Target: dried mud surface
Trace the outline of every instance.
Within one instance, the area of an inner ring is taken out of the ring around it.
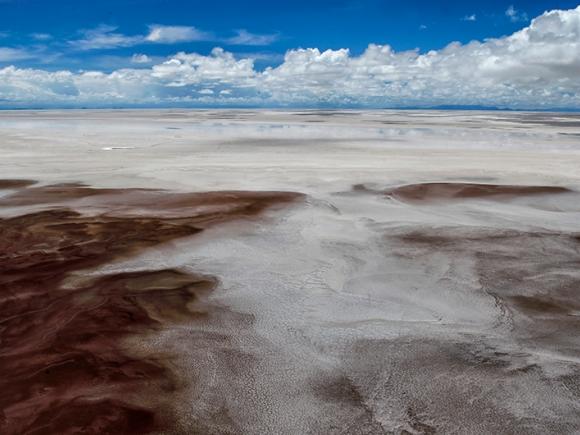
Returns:
[[[1,179],[0,188],[0,351],[0,434],[126,433],[199,434],[515,434],[580,433],[580,297],[580,160],[578,115],[504,112],[179,110],[7,111],[0,114]],[[309,195],[302,204],[293,204],[301,195],[263,191],[298,191]]]
[[[387,189],[380,191],[370,188],[363,184],[356,185],[352,188],[356,191],[363,192],[381,193],[388,197],[397,199],[401,201],[417,203],[481,198],[506,201],[515,198],[520,197],[553,194],[571,193],[572,191],[568,188],[556,186],[527,186],[471,183],[433,182],[435,183],[424,183],[403,185],[391,189]]]
[[[128,189],[98,189],[76,184],[30,187],[35,182],[24,180],[1,180],[0,188],[14,190],[0,200],[0,207],[11,207],[13,216],[0,219],[0,370],[0,430],[1,434],[143,433],[172,430],[172,395],[186,381],[172,370],[171,355],[134,353],[127,344],[127,340],[150,334],[183,322],[194,322],[207,317],[213,308],[203,300],[217,285],[217,277],[189,274],[173,269],[120,273],[94,277],[84,276],[83,271],[134,255],[145,249],[179,238],[195,235],[214,225],[257,217],[268,209],[286,205],[301,198],[299,194],[280,192],[220,192],[183,194],[163,191]],[[26,207],[40,205],[43,209],[30,211]]]

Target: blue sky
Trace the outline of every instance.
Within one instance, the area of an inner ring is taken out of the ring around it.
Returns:
[[[395,59],[384,53],[383,71],[389,68],[387,57],[402,71],[409,71],[410,65],[399,66],[402,54],[411,49],[419,57],[434,49],[442,53],[447,44],[456,41],[464,46],[473,41],[501,40],[531,25],[532,20],[551,10],[567,11],[577,7],[579,2],[569,1],[424,1],[334,0],[256,1],[103,0],[99,1],[59,0],[0,0],[0,70],[5,69],[5,80],[14,80],[11,85],[0,86],[0,101],[18,101],[22,104],[46,104],[51,102],[50,91],[56,103],[63,94],[71,105],[76,93],[80,104],[90,103],[82,100],[83,90],[74,91],[70,87],[86,86],[86,76],[71,76],[71,86],[62,88],[62,77],[42,76],[58,84],[47,84],[44,94],[27,96],[17,92],[13,70],[35,69],[39,74],[63,71],[78,75],[90,70],[109,75],[121,70],[153,70],[160,64],[165,80],[167,68],[163,64],[179,53],[194,54],[210,60],[216,57],[215,47],[220,47],[236,60],[251,59],[251,73],[245,65],[222,62],[224,79],[211,74],[193,79],[189,76],[154,84],[157,99],[150,104],[161,104],[166,97],[175,102],[184,96],[184,104],[196,105],[195,96],[201,97],[200,104],[212,104],[210,96],[219,93],[232,104],[265,105],[286,104],[283,97],[266,85],[256,84],[252,74],[262,72],[268,67],[284,67],[284,54],[302,49],[315,49],[320,53],[331,53],[325,58],[308,57],[305,64],[333,64],[333,75],[343,49],[348,49],[348,59],[341,65],[352,81],[352,63],[367,52],[370,44],[385,47],[401,56]],[[328,94],[318,95],[307,88],[309,98],[286,98],[288,105],[325,104],[375,106],[404,105],[405,92],[391,99],[389,92],[394,92],[392,76],[381,78],[382,88],[357,100],[356,91],[333,101]],[[409,101],[409,105],[450,104],[493,104],[493,100],[478,101],[471,96],[464,101],[427,93],[424,99]],[[123,103],[123,90],[118,89],[110,104],[149,104],[134,94]],[[566,21],[572,32],[564,36],[572,51],[576,48],[576,17]],[[230,67],[244,69],[246,82],[241,84],[226,77]],[[561,102],[565,105],[577,105],[575,82]],[[200,58],[182,58],[174,61],[200,71]],[[496,103],[523,107],[523,103],[498,95]],[[282,73],[291,74],[288,67],[273,77],[260,78],[270,86]],[[500,84],[507,88],[518,85],[504,79]],[[319,75],[304,85],[321,84]],[[423,64],[426,59],[416,57],[414,63]],[[571,59],[569,68],[574,70],[576,59]],[[294,61],[292,73],[301,70]],[[160,85],[167,88],[162,97],[159,89]],[[102,95],[98,104],[108,104]],[[536,81],[550,78],[533,76]],[[159,74],[152,72],[152,78],[159,79]],[[560,102],[554,97],[551,104]],[[245,91],[253,86],[252,93]]]
[[[201,31],[214,33],[216,40],[142,46],[139,51],[149,55],[166,56],[179,51],[194,51],[207,55],[216,44],[235,53],[261,53],[260,60],[269,64],[279,62],[285,51],[296,47],[327,49],[349,48],[354,54],[362,52],[369,43],[388,44],[397,50],[419,49],[423,51],[440,48],[453,41],[465,42],[510,34],[522,27],[523,23],[549,9],[569,9],[578,5],[577,1],[543,1],[539,0],[515,1],[432,1],[410,0],[399,1],[363,0],[230,1],[122,0],[0,0],[0,29],[3,33],[2,45],[15,46],[30,46],[41,43],[55,46],[55,50],[67,51],[66,56],[48,65],[41,59],[21,60],[20,65],[40,65],[50,68],[75,68],[100,67],[111,70],[118,66],[106,56],[129,56],[136,52],[136,47],[119,47],[81,52],[59,47],[59,43],[80,38],[82,30],[96,28],[100,25],[116,26],[118,32],[127,35],[145,34],[150,24],[193,26]],[[234,45],[227,42],[240,28],[257,35],[273,35],[272,42],[265,45]],[[505,12],[511,6],[522,15],[514,19],[508,17]],[[49,35],[54,39],[41,41],[34,39],[33,35]]]

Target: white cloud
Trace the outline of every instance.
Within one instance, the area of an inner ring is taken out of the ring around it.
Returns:
[[[415,51],[397,52],[387,45],[370,44],[362,54],[353,56],[348,49],[322,50],[315,48],[289,50],[280,65],[259,71],[251,58],[236,58],[233,54],[216,47],[208,56],[194,53],[179,53],[148,68],[120,69],[108,74],[96,71],[77,73],[68,71],[52,72],[35,69],[23,69],[12,66],[0,69],[0,98],[4,105],[60,104],[83,105],[151,104],[270,105],[356,105],[376,107],[390,107],[414,105],[463,104],[505,106],[519,108],[580,107],[580,7],[572,10],[547,12],[533,20],[529,26],[509,36],[464,44],[453,43],[441,49],[422,53]]]
[[[520,11],[516,10],[513,5],[510,5],[506,11],[505,10],[505,15],[513,22],[528,21],[528,17],[527,13]]]
[[[470,14],[472,15],[467,15],[462,18],[462,21],[466,21],[473,22],[477,21],[477,17],[476,14]]]
[[[419,27],[420,30],[425,30],[429,27],[427,25],[421,24]]]
[[[51,35],[47,33],[34,33],[30,34],[30,37],[38,41],[47,41],[51,39],[52,39],[52,35]]]
[[[133,46],[147,43],[164,44],[172,44],[199,41],[218,41],[213,33],[200,30],[192,26],[172,26],[155,24],[149,26],[149,32],[145,35],[135,35],[131,36],[116,32],[117,27],[103,24],[95,28],[81,31],[82,38],[69,41],[69,45],[78,50],[85,51],[89,50],[108,49]],[[230,45],[243,45],[260,46],[269,45],[279,39],[279,34],[254,34],[244,29],[240,29],[235,36],[220,41]],[[49,39],[51,35],[39,34],[32,34],[37,39]]]
[[[81,31],[83,38],[68,42],[74,49],[86,51],[88,50],[109,49],[123,47],[128,47],[148,43],[168,44],[215,39],[212,34],[198,30],[194,27],[186,26],[175,26],[149,25],[149,33],[146,35],[131,35],[131,36],[116,32],[117,27],[102,24],[96,28]]]
[[[194,54],[179,53],[167,61],[153,67],[151,72],[151,76],[164,82],[167,86],[176,87],[182,87],[200,84],[205,87],[214,83],[222,85],[241,87],[255,86],[253,81],[258,74],[254,69],[253,59],[244,59],[236,60],[232,53],[226,52],[220,48],[214,48],[209,56]]]
[[[236,36],[226,39],[225,42],[231,45],[241,45],[258,46],[262,46],[269,45],[275,42],[279,39],[279,34],[254,34],[244,29],[238,29]]]
[[[0,62],[11,62],[28,59],[35,57],[33,54],[23,49],[7,47],[0,47]]]
[[[149,28],[149,33],[145,38],[146,41],[157,43],[169,44],[182,42],[201,41],[213,40],[214,38],[211,33],[201,31],[192,26],[175,26],[151,25]]]
[[[88,50],[107,49],[121,47],[129,47],[140,43],[144,40],[142,36],[128,36],[120,33],[116,33],[117,27],[106,25],[101,25],[96,28],[81,31],[83,36],[81,39],[69,41],[69,43],[73,48],[84,51]]]
[[[144,54],[133,54],[133,56],[131,58],[131,62],[137,64],[144,64],[151,63],[152,61],[152,59],[148,56]]]

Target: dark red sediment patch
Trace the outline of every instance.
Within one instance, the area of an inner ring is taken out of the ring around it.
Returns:
[[[385,192],[386,195],[405,201],[422,201],[456,199],[487,198],[494,197],[504,197],[504,198],[536,195],[568,193],[572,191],[564,187],[552,186],[501,185],[491,184],[459,183],[425,183],[402,186]]]
[[[392,252],[420,265],[435,253],[449,257],[450,270],[454,269],[454,262],[458,259],[471,259],[481,290],[493,297],[503,322],[507,322],[512,333],[532,346],[558,348],[560,352],[579,357],[577,336],[580,325],[580,271],[580,239],[577,233],[507,230],[460,226],[454,227],[422,228],[394,231],[385,237],[392,242]],[[451,274],[446,279],[454,279]]]
[[[372,188],[363,184],[353,186],[353,190],[357,192],[366,192],[384,195],[401,201],[418,203],[422,202],[465,199],[476,199],[480,198],[493,199],[507,199],[525,196],[543,195],[569,193],[574,192],[568,188],[557,186],[502,185],[494,184],[462,183],[440,182],[433,183],[424,183],[404,185],[389,189],[380,190]]]
[[[263,210],[295,201],[304,195],[293,192],[273,192],[227,191],[180,193],[162,190],[132,188],[128,189],[99,189],[76,183],[69,183],[34,187],[20,190],[0,199],[0,206],[20,207],[33,206],[49,206],[79,209],[102,210],[104,215],[133,216],[140,214],[167,217],[171,215],[177,217],[195,218],[195,223],[198,227],[217,223],[224,219],[250,218],[260,214]]]
[[[399,226],[370,224],[369,228],[382,232],[389,255],[397,256],[397,273],[412,272],[413,288],[419,287],[427,296],[425,307],[439,295],[450,302],[446,307],[463,314],[473,308],[487,306],[494,318],[478,332],[468,327],[458,335],[446,332],[418,339],[413,332],[398,339],[360,340],[356,347],[346,352],[346,371],[362,400],[342,405],[338,414],[362,426],[357,417],[365,405],[389,416],[389,421],[406,421],[395,429],[400,433],[576,433],[580,427],[578,400],[580,396],[580,373],[577,362],[580,355],[580,232],[551,230],[529,225],[529,220],[502,219],[501,208],[489,201],[487,213],[498,212],[498,219],[478,226],[471,222],[461,226],[462,218],[481,211],[486,204],[481,200],[476,209],[451,211],[446,225],[432,226],[414,221]],[[478,198],[509,203],[524,196],[530,200],[517,202],[522,207],[534,207],[549,195],[562,195],[557,202],[578,201],[577,193],[564,188],[545,186],[496,186],[473,184],[428,183],[384,190],[369,184],[354,185],[350,195],[372,196],[382,201],[388,196],[414,207],[435,203],[444,205]],[[330,397],[348,397],[348,393],[340,390]],[[441,315],[442,324],[447,328],[447,315],[444,310]],[[496,228],[496,223],[513,226],[509,228]],[[573,216],[566,216],[563,222],[572,222]]]
[[[109,199],[109,197],[125,197],[130,193],[141,191],[148,192],[153,192],[153,190],[141,189],[113,189],[95,188],[87,186],[81,183],[63,183],[57,184],[31,187],[33,188],[19,190],[11,195],[2,199],[1,205],[10,206],[21,206],[45,204],[59,204],[92,197],[97,197]],[[6,183],[11,180],[5,180]]]
[[[560,305],[560,304],[549,299],[549,297],[545,297],[517,295],[510,298],[513,304],[522,310],[533,313],[560,314],[568,314],[570,309],[574,307]]]
[[[87,398],[80,398],[59,404],[39,413],[33,427],[21,433],[33,435],[42,434],[65,434],[72,433],[101,434],[124,434],[129,433],[142,434],[151,432],[153,428],[159,427],[155,420],[155,413],[147,409],[131,406],[124,402],[110,399],[101,399],[93,401]]]
[[[23,189],[0,200],[0,205],[21,206],[43,204],[44,210],[0,220],[0,390],[0,434],[145,433],[156,431],[171,431],[171,399],[184,380],[171,371],[171,355],[155,354],[138,355],[127,346],[127,342],[182,322],[192,322],[206,317],[211,306],[204,302],[205,296],[215,288],[217,281],[214,277],[194,275],[171,269],[112,274],[93,278],[81,272],[137,253],[141,250],[182,237],[192,236],[215,224],[257,217],[268,209],[290,203],[300,198],[300,194],[280,192],[221,192],[185,194],[133,189],[95,189],[79,185],[58,185]],[[87,215],[74,209],[85,205],[88,197],[100,212]],[[120,210],[119,215],[106,209],[110,201],[112,210]]]
[[[30,186],[36,184],[36,181],[32,180],[22,179],[3,179],[1,180],[0,181],[0,189],[4,190],[9,189],[16,189]]]

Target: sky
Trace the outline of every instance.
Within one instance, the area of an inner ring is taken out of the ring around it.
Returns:
[[[580,108],[580,9],[578,1],[511,1],[329,0],[259,1],[99,0],[0,0],[0,108],[87,107],[330,107],[375,108],[461,106],[525,109]]]

